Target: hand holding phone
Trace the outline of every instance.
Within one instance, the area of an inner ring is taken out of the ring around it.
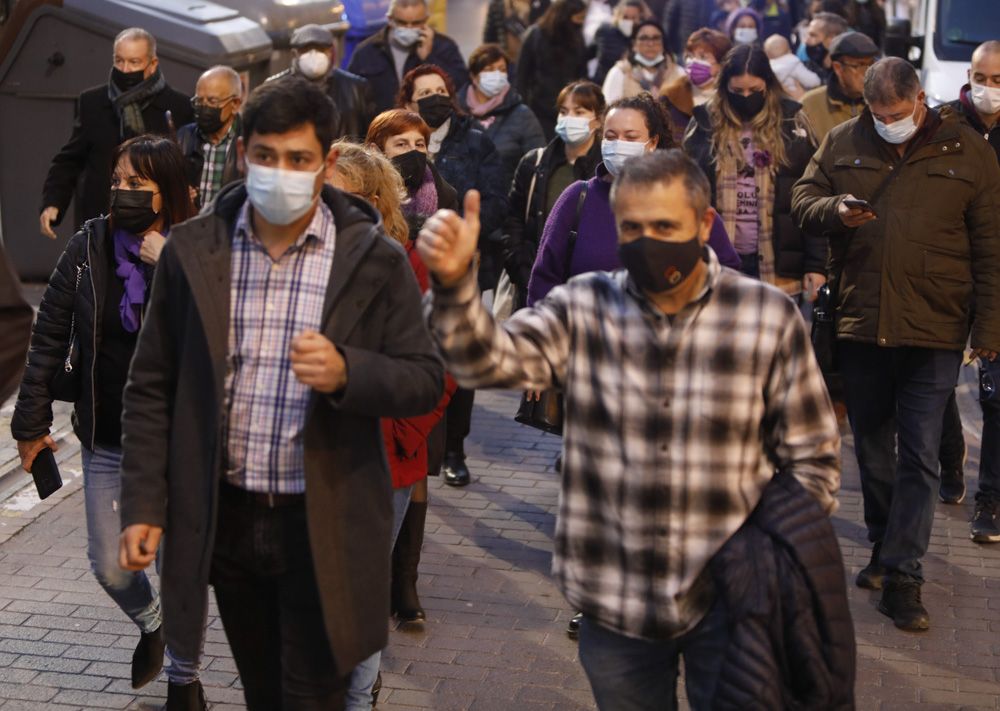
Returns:
[[[53,450],[47,447],[38,452],[31,466],[31,473],[40,499],[45,499],[61,487],[63,483],[54,456]]]
[[[848,194],[841,199],[837,206],[838,215],[846,228],[857,228],[868,222],[878,218],[873,208],[867,201],[855,198],[855,196]]]
[[[860,209],[875,214],[875,210],[866,200],[860,199],[846,199],[842,202],[849,208],[854,209]]]

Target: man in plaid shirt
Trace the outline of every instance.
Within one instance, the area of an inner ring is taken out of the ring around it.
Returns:
[[[829,514],[835,510],[839,478],[840,441],[837,423],[801,317],[792,301],[776,289],[723,268],[706,244],[712,223],[707,179],[680,151],[655,151],[627,162],[611,192],[624,271],[581,275],[499,326],[480,302],[472,262],[478,233],[477,195],[466,198],[465,219],[441,210],[426,223],[417,245],[436,282],[425,313],[449,370],[462,386],[542,390],[559,386],[565,392],[564,456],[552,572],[569,602],[585,614],[580,633],[580,656],[601,709],[658,709],[674,695],[679,655],[684,654],[688,695],[694,709],[710,706],[726,639],[726,612],[717,604],[705,565],[752,513],[766,485],[778,471],[791,472]]]

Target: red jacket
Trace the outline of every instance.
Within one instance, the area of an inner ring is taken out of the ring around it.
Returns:
[[[443,415],[458,384],[447,373],[444,394],[433,411],[425,415],[402,419],[385,419],[381,420],[383,436],[394,488],[402,488],[410,486],[426,477],[428,473],[428,457],[427,438]],[[406,247],[411,266],[417,277],[421,290],[425,292],[429,287],[429,273],[415,249],[415,243],[411,240]]]

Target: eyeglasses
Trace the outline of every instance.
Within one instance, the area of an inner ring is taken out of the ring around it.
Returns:
[[[193,97],[191,100],[191,104],[193,108],[198,109],[205,107],[214,108],[220,108],[237,97],[238,96],[233,95],[222,99],[218,99],[211,97],[204,99],[197,97]]]
[[[652,35],[640,35],[642,36],[637,36],[636,40],[639,42],[662,42],[662,35],[650,36]]]
[[[421,19],[412,21],[406,21],[391,17],[390,20],[395,26],[407,28],[422,28],[429,22],[429,15]]]

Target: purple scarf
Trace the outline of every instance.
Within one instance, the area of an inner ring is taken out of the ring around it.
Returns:
[[[126,332],[137,333],[141,324],[141,314],[148,288],[148,278],[152,269],[140,261],[139,255],[143,239],[121,229],[116,229],[113,234],[114,254],[116,265],[115,273],[123,281],[124,293],[119,308],[122,325]]]
[[[415,194],[411,195],[409,200],[402,205],[402,210],[406,216],[418,216],[426,219],[438,209],[438,197],[433,174],[430,167],[426,167],[422,184]]]

